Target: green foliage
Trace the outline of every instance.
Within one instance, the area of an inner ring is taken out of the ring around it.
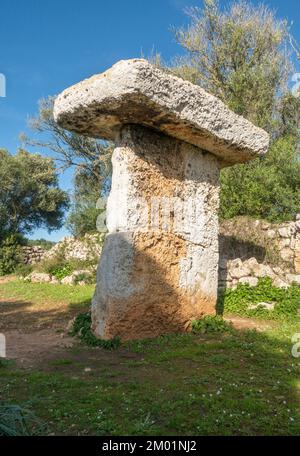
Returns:
[[[66,277],[70,275],[73,271],[73,270],[72,266],[68,263],[66,263],[64,264],[58,265],[52,268],[50,268],[49,273],[59,280],[61,280]]]
[[[27,436],[32,435],[35,433],[40,433],[44,427],[41,422],[41,421],[37,419],[33,413],[23,408],[18,405],[12,405],[0,404],[0,436]]]
[[[261,218],[273,222],[279,222],[292,220],[296,213],[300,212],[300,157],[297,139],[292,136],[285,136],[278,139],[272,144],[269,152],[264,159],[257,158],[246,165],[237,165],[222,171],[221,176],[221,209],[220,214],[223,219],[228,219],[238,215],[246,215],[255,218]]]
[[[58,254],[58,255],[51,258],[45,259],[36,265],[35,269],[40,272],[44,272],[54,276],[59,280],[61,280],[71,274],[75,270],[74,265],[70,262],[66,261],[63,255]]]
[[[187,10],[191,20],[190,25],[186,28],[175,29],[175,35],[179,44],[186,50],[186,57],[177,63],[175,70],[180,75],[180,70],[189,68],[195,82],[227,103],[232,110],[239,114],[244,116],[256,124],[269,130],[273,128],[274,120],[273,107],[278,113],[279,107],[277,98],[279,93],[285,92],[289,73],[292,65],[288,48],[289,40],[289,31],[287,22],[276,18],[275,13],[263,5],[255,6],[249,2],[241,1],[233,1],[227,8],[223,8],[217,0],[205,0],[203,8],[194,7]]]
[[[83,172],[82,170],[76,172],[73,198],[71,210],[67,220],[67,226],[70,232],[76,237],[82,237],[87,233],[94,233],[97,229],[97,219],[101,211],[97,206],[97,203],[100,197],[100,193],[101,189],[97,178],[87,171]]]
[[[287,288],[277,288],[272,285],[272,280],[269,278],[260,279],[257,287],[252,287],[247,284],[240,284],[234,289],[229,289],[220,297],[218,305],[219,309],[223,308],[225,313],[232,313],[252,317],[256,317],[272,319],[278,319],[295,318],[300,308],[300,287],[296,285],[293,285]],[[249,310],[249,305],[261,303],[263,302],[270,302],[275,303],[274,311],[268,310],[262,306],[258,306],[258,308]]]
[[[22,261],[22,251],[20,245],[21,237],[18,235],[9,235],[1,242],[0,247],[0,276],[2,276],[14,272],[16,268]]]
[[[194,333],[199,333],[203,334],[208,333],[222,333],[230,331],[232,331],[232,326],[228,323],[220,316],[219,315],[215,316],[209,316],[209,315],[199,320],[194,320],[192,323],[192,329]]]
[[[39,155],[32,154],[20,149],[16,155],[12,155],[5,151],[0,149],[0,241],[8,234],[20,233],[24,234],[30,232],[36,228],[45,227],[49,230],[57,229],[61,227],[63,222],[64,213],[68,206],[68,195],[58,187],[58,179],[53,160]]]
[[[186,52],[185,56],[175,61],[170,71],[201,86],[224,101],[233,111],[265,129],[271,134],[271,146],[269,154],[264,158],[223,170],[221,174],[221,217],[226,219],[239,215],[244,215],[279,222],[292,219],[300,209],[300,170],[299,149],[300,99],[293,96],[290,91],[288,81],[293,71],[292,50],[297,48],[295,40],[291,40],[290,32],[287,21],[278,19],[273,11],[262,5],[256,5],[243,1],[232,1],[226,9],[216,0],[205,0],[203,8],[189,8],[190,23],[187,28],[175,29],[175,33],[178,43],[182,45]]]
[[[67,131],[57,125],[53,117],[53,112],[54,96],[49,98],[40,100],[38,116],[29,122],[31,128],[40,135],[38,140],[31,140],[23,135],[23,139],[27,144],[51,150],[64,169],[75,167],[74,186],[75,188],[71,210],[67,223],[68,227],[75,236],[81,236],[85,234],[96,230],[96,219],[100,212],[96,208],[96,203],[102,192],[106,193],[110,183],[110,179],[112,171],[111,166],[112,145],[102,140],[98,140]]]
[[[73,259],[66,260],[64,256],[64,252],[62,251],[57,253],[57,255],[51,258],[45,259],[39,263],[35,265],[35,269],[39,272],[44,272],[54,276],[59,280],[61,280],[66,277],[70,275],[77,270],[87,270],[91,272],[83,272],[76,277],[76,283],[82,280],[86,281],[86,283],[95,283],[96,279],[95,265],[98,263],[98,259],[85,260]]]
[[[29,275],[33,270],[34,268],[32,264],[26,264],[20,263],[22,264],[18,264],[14,271],[14,273],[18,276],[25,277]]]
[[[77,284],[82,281],[84,281],[86,285],[87,284],[95,284],[96,282],[96,272],[94,271],[90,273],[84,272],[83,272],[79,274],[75,277],[75,284]]]
[[[39,246],[43,248],[45,250],[50,250],[55,244],[55,242],[51,241],[42,238],[40,239],[33,240],[31,239],[26,240],[26,244],[29,246]]]
[[[100,347],[109,350],[114,350],[120,347],[121,343],[120,339],[116,337],[110,340],[101,340],[95,337],[91,330],[91,313],[83,313],[85,314],[80,314],[76,317],[71,334],[73,336],[78,336],[80,340],[89,346],[96,347]]]

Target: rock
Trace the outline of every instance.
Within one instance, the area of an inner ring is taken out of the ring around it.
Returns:
[[[262,307],[269,311],[273,311],[275,307],[276,302],[259,302],[261,303],[254,304],[250,304],[248,307],[249,310],[255,310],[260,307]]]
[[[74,285],[77,283],[82,286],[86,284],[87,283],[83,280],[78,281],[78,277],[83,276],[87,278],[92,276],[92,274],[90,270],[78,270],[76,271],[75,271],[70,275],[62,279],[61,283],[67,285]]]
[[[286,237],[288,238],[283,238],[279,240],[279,249],[281,250],[285,248],[285,247],[289,247],[290,245],[290,237]]]
[[[296,232],[294,223],[291,223],[288,225],[278,229],[278,232],[281,237],[285,238],[289,238]]]
[[[267,233],[268,238],[273,239],[276,237],[276,231],[271,229],[272,230],[268,230]]]
[[[286,262],[292,262],[294,258],[294,251],[287,247],[280,250],[280,255],[282,259]]]
[[[244,265],[241,268],[237,268],[233,270],[230,271],[232,278],[237,279],[238,279],[249,276],[251,274],[251,270]]]
[[[72,260],[89,261],[93,261],[97,264],[101,253],[104,235],[99,233],[100,234],[87,234],[81,239],[77,239],[71,236],[64,238],[47,252],[45,253],[44,258],[49,259],[62,255],[66,261]]]
[[[278,267],[273,267],[273,271],[276,275],[280,276],[284,276],[285,274],[282,268]]]
[[[259,263],[258,262],[256,258],[254,257],[252,257],[250,258],[244,262],[244,265],[250,269],[252,271],[257,267]]]
[[[300,285],[300,275],[298,274],[287,274],[286,276],[286,280],[287,280],[289,284],[295,283],[299,285]]]
[[[75,279],[73,275],[72,273],[72,275],[64,277],[61,281],[61,284],[66,285],[74,285],[75,281]]]
[[[280,278],[278,277],[277,277],[273,280],[272,284],[274,284],[272,285],[278,288],[288,288],[288,284]]]
[[[51,275],[46,273],[43,273],[33,272],[27,277],[29,277],[31,282],[34,283],[50,283],[52,279]]]
[[[234,279],[239,279],[243,277],[249,276],[251,273],[251,271],[247,264],[242,262],[243,261],[239,258],[235,259],[237,260],[233,260],[228,263],[228,275]]]
[[[258,263],[257,265],[253,266],[252,270],[255,277],[261,278],[268,277],[274,277],[275,275],[272,269],[269,265],[264,264],[260,264]]]
[[[76,317],[75,317],[71,319],[68,323],[66,327],[66,330],[68,333],[72,331],[74,324],[76,320]]]
[[[250,285],[252,287],[256,287],[258,284],[258,278],[254,277],[250,276],[252,277],[242,277],[239,281],[239,283],[246,284]]]
[[[51,284],[60,284],[60,280],[56,279],[58,278],[52,277]]]

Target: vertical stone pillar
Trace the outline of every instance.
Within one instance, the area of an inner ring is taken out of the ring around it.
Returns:
[[[220,101],[199,87],[155,68],[143,59],[117,62],[110,70],[65,90],[55,101],[54,116],[60,126],[80,134],[114,141],[112,189],[108,200],[107,215],[108,234],[103,250],[98,270],[96,290],[92,305],[93,329],[97,336],[106,340],[118,335],[123,340],[149,337],[189,329],[192,320],[215,312],[218,277],[218,216],[220,168],[248,161],[267,152],[269,141],[267,133],[231,111]]]
[[[127,126],[122,129],[119,142],[113,154],[113,170],[112,187],[107,206],[107,224],[109,233],[104,246],[98,272],[97,288],[93,301],[93,329],[100,338],[110,338],[117,335],[124,339],[144,338],[166,333],[183,331],[190,327],[191,320],[215,312],[218,273],[218,219],[217,214],[219,198],[219,163],[216,157],[189,144],[139,126]]]

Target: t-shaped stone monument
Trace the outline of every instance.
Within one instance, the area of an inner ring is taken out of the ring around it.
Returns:
[[[219,100],[199,87],[154,67],[145,60],[135,59],[120,62],[104,73],[86,80],[66,90],[55,101],[54,116],[59,125],[69,130],[92,137],[113,140],[116,145],[112,159],[113,167],[112,186],[107,205],[107,235],[97,273],[97,286],[92,305],[92,324],[95,335],[106,340],[118,335],[123,340],[152,337],[162,334],[187,330],[193,320],[215,312],[218,278],[218,230],[219,176],[221,167],[246,162],[267,152],[269,141],[267,133],[231,111]]]

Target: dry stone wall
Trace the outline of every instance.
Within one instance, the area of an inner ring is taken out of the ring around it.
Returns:
[[[24,264],[35,264],[41,261],[43,258],[46,252],[41,246],[24,246],[22,250],[23,250],[23,254]]]
[[[221,227],[220,234],[219,288],[230,288],[234,287],[239,283],[247,283],[252,286],[256,286],[259,278],[266,277],[272,278],[273,284],[278,287],[286,287],[293,283],[298,283],[300,286],[300,215],[298,215],[295,221],[278,224],[272,224],[261,221],[240,220],[241,227],[237,218],[234,222],[227,222]],[[247,237],[247,232],[252,234]],[[256,232],[255,238],[252,236]]]

